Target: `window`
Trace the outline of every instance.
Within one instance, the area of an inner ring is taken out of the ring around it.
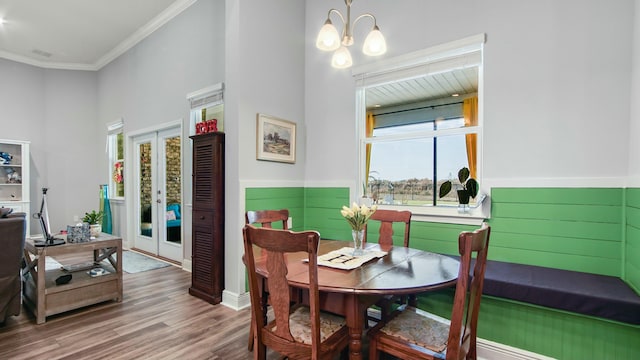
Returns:
[[[471,175],[481,183],[482,120],[478,109],[481,96],[480,78],[482,65],[482,47],[484,35],[465,39],[369,66],[356,70],[360,146],[359,151],[361,168],[359,182],[362,191],[382,207],[407,209],[417,215],[460,216],[484,218],[489,216],[482,211],[482,194],[471,200],[469,213],[459,214],[457,192],[453,191],[443,198],[438,197],[440,185],[447,180],[452,180],[454,190],[461,187],[457,174],[462,167],[470,168]]]
[[[109,198],[120,199],[124,199],[124,157],[124,145],[123,122],[121,120],[108,126],[108,148],[109,164],[110,180],[109,185],[110,191]]]
[[[195,133],[196,124],[202,121],[216,119],[218,131],[224,132],[224,83],[220,83],[198,90],[187,95],[187,99],[190,103],[191,107],[190,122],[190,135],[194,135]]]

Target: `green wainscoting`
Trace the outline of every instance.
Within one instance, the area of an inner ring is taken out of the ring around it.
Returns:
[[[634,288],[636,292],[640,293],[640,189],[636,188],[626,189],[626,219],[625,246],[624,255],[625,259],[624,266],[624,274],[623,278],[630,286]]]
[[[500,188],[492,190],[492,216],[490,222],[492,229],[489,258],[495,260],[534,265],[613,276],[622,276],[623,230],[623,189],[600,188]]]
[[[351,239],[351,231],[349,226],[340,213],[342,206],[349,206],[350,196],[348,188],[305,188],[305,226],[309,229],[313,229],[320,232],[321,238],[325,239],[346,240]]]
[[[604,188],[493,188],[492,193],[491,241],[488,255],[490,259],[621,277],[638,291],[640,287],[640,189]],[[480,318],[479,337],[499,343],[560,359],[640,359],[640,327],[610,321],[503,299],[484,296]],[[350,204],[349,188],[251,188],[246,190],[246,209],[251,210],[288,208],[293,219],[293,230],[313,229],[320,232],[322,238],[347,240],[351,238],[350,229],[340,213],[341,206]],[[475,226],[424,222],[411,222],[411,247],[447,254],[457,254],[457,237],[461,230],[473,230]],[[449,318],[451,308],[452,290],[420,296],[420,306]],[[373,223],[368,227],[369,241],[376,242],[377,225]],[[394,231],[396,245],[401,242],[403,230],[400,224]]]
[[[605,320],[493,297],[483,296],[479,320],[478,337],[488,340],[562,360],[607,359],[631,360],[640,358],[640,327],[613,322]],[[451,305],[453,298],[453,290],[445,290],[418,296],[419,307],[450,319]]]
[[[291,188],[247,188],[245,192],[245,207],[246,211],[253,210],[251,211],[272,209],[274,210],[285,209],[289,209],[289,215],[292,220],[292,226],[291,230],[297,231],[301,231],[306,229],[304,221],[304,215],[305,211],[304,198],[305,189],[302,187],[295,187]],[[281,225],[274,224],[274,228],[281,228]]]

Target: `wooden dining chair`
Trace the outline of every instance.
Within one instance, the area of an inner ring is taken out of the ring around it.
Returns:
[[[320,312],[320,304],[318,284],[317,254],[320,238],[319,233],[315,231],[296,232],[265,228],[257,228],[251,225],[245,225],[243,231],[246,265],[248,269],[252,313],[256,324],[254,352],[254,359],[265,359],[267,346],[289,359],[331,359],[346,349],[349,342],[349,334],[345,319],[339,316]],[[287,278],[287,253],[306,252],[308,256],[309,296],[309,306],[298,303],[292,305]],[[273,321],[268,322],[264,321],[262,293],[259,289],[259,282],[265,278],[270,290],[270,302],[274,315]],[[257,274],[256,269],[256,260],[265,261],[267,274]],[[260,248],[260,257],[256,258],[253,247]]]
[[[289,211],[285,208],[280,210],[267,210],[247,211],[245,214],[245,224],[259,224],[264,228],[273,228],[273,223],[277,223],[281,222],[281,228],[284,230],[288,230],[288,225]],[[262,306],[264,310],[263,313],[266,315],[268,303],[268,291],[264,283],[260,283],[260,290],[263,294],[262,299],[264,302]],[[248,350],[252,352],[253,346],[254,322],[252,318],[248,342]]]
[[[490,228],[485,222],[480,229],[472,232],[462,232],[458,238],[460,261],[458,276],[450,321],[410,306],[395,311],[387,322],[381,322],[371,329],[368,334],[370,341],[370,360],[377,360],[381,351],[402,359],[476,359],[476,337],[479,311],[485,272],[490,232]],[[472,252],[476,254],[475,267],[471,275]]]
[[[410,225],[412,214],[410,211],[404,211],[379,209],[374,212],[370,218],[370,221],[376,221],[380,223],[378,243],[383,250],[393,245],[393,227],[394,223],[404,223],[404,247],[409,247],[410,231]],[[367,229],[365,224],[364,241],[365,243],[367,240]]]
[[[263,227],[268,228],[272,228],[274,223],[282,222],[282,229],[288,230],[288,225],[289,211],[286,209],[279,210],[269,210],[247,211],[245,214],[245,224],[259,224]]]
[[[404,223],[404,238],[403,243],[404,247],[409,247],[410,233],[410,228],[412,213],[408,211],[377,209],[370,218],[370,221],[376,221],[380,223],[378,242],[382,250],[389,249],[393,244],[393,225],[396,223]],[[404,296],[400,296],[386,295],[374,304],[380,309],[380,316],[379,320],[376,316],[371,316],[367,313],[365,318],[368,326],[368,320],[376,322],[382,319],[386,319],[391,311],[392,304],[396,303],[401,305],[410,301],[411,305],[416,305],[416,295]],[[367,229],[365,224],[364,240],[365,244],[367,240]]]

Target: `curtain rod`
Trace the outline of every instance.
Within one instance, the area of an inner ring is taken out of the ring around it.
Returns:
[[[386,115],[405,112],[418,110],[427,109],[433,109],[437,107],[448,106],[452,105],[463,104],[463,101],[457,101],[459,102],[455,102],[444,104],[431,105],[414,108],[402,110],[393,111],[382,113],[380,113],[373,116],[383,115]]]

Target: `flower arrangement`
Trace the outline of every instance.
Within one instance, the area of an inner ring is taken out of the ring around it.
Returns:
[[[368,207],[365,205],[359,206],[354,202],[351,207],[343,206],[341,212],[342,216],[347,220],[353,230],[359,231],[363,230],[365,225],[369,219],[377,209],[377,205],[375,205]]]
[[[121,162],[116,162],[114,165],[113,177],[115,184],[119,184],[123,183],[123,163]]]

